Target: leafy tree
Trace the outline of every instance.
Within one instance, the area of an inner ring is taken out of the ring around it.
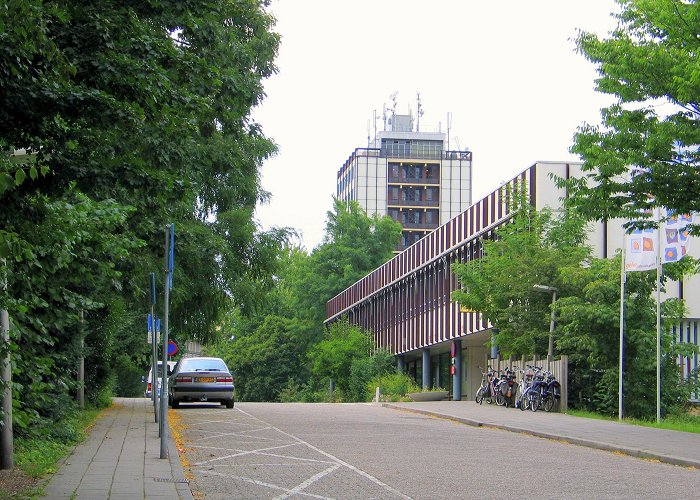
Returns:
[[[327,378],[333,380],[341,394],[347,395],[350,385],[351,368],[355,360],[366,358],[369,356],[372,343],[371,336],[356,325],[352,325],[346,320],[339,320],[330,325],[323,340],[312,347],[308,353],[311,364],[311,373],[319,378]]]
[[[333,210],[328,212],[323,242],[311,252],[309,261],[301,264],[306,266],[295,287],[301,307],[308,311],[313,319],[320,324],[325,318],[325,307],[328,300],[390,259],[401,235],[401,225],[389,217],[368,216],[356,201],[346,202],[335,199]]]
[[[512,221],[498,230],[495,239],[482,241],[482,258],[462,264],[454,264],[452,268],[461,284],[461,289],[453,292],[452,299],[470,309],[482,312],[497,330],[496,341],[503,355],[542,354],[547,352],[549,330],[551,295],[537,290],[534,285],[552,286],[558,288],[560,295],[567,295],[567,289],[560,276],[560,270],[565,267],[578,265],[590,256],[589,249],[581,245],[585,235],[585,223],[571,212],[564,212],[559,218],[550,210],[537,211],[523,202]]]
[[[483,313],[500,332],[495,337],[503,355],[546,353],[551,309],[550,296],[533,290],[534,283],[556,286],[559,292],[554,306],[557,320],[554,341],[555,352],[569,355],[569,402],[571,406],[615,415],[618,405],[618,383],[620,288],[620,259],[591,259],[589,250],[581,244],[584,226],[581,217],[567,211],[557,220],[550,211],[537,212],[522,206],[512,223],[497,232],[496,240],[484,242],[482,259],[453,266],[463,288],[453,293],[453,298],[468,307]],[[650,417],[655,414],[656,402],[655,390],[656,384],[656,336],[655,273],[628,273],[625,307],[625,415],[637,417]],[[683,382],[679,383],[679,370],[676,360],[679,354],[693,353],[691,345],[673,343],[668,325],[677,324],[684,312],[683,302],[674,299],[665,301],[662,306],[664,331],[662,341],[662,403],[665,413],[687,402],[693,387]],[[683,261],[668,266],[667,278],[691,270],[693,263]]]
[[[374,396],[374,388],[368,389],[368,385],[373,380],[396,371],[396,359],[391,353],[386,350],[378,350],[368,357],[355,358],[351,364],[348,385],[348,398],[353,401],[370,401]]]
[[[591,33],[581,32],[576,41],[579,52],[597,66],[600,77],[597,81],[597,90],[616,97],[616,102],[602,110],[602,126],[585,124],[579,128],[571,151],[582,156],[586,175],[581,179],[569,180],[574,203],[592,220],[606,220],[619,217],[634,221],[640,221],[640,213],[655,206],[664,206],[682,213],[700,211],[700,83],[697,53],[699,45],[700,13],[696,0],[617,0],[622,8],[618,26],[607,38],[601,39]],[[630,178],[628,174],[634,168],[638,173]]]
[[[163,224],[176,223],[176,262],[170,321],[174,339],[214,340],[221,317],[233,304],[251,310],[271,285],[279,248],[289,235],[284,229],[260,233],[253,219],[254,206],[269,196],[259,185],[259,165],[277,149],[250,117],[250,111],[263,97],[262,80],[275,72],[273,61],[280,43],[264,0],[181,2],[43,2],[36,0],[8,0],[0,11],[0,168],[0,254],[9,261],[8,290],[0,292],[0,301],[11,313],[16,353],[16,398],[23,398],[16,414],[24,423],[48,413],[38,394],[48,388],[66,394],[75,387],[73,368],[79,354],[87,356],[87,387],[92,401],[103,400],[104,387],[129,385],[113,381],[117,357],[126,352],[134,365],[145,367],[149,348],[143,340],[150,272],[163,268]],[[85,338],[85,349],[80,352],[80,338]]]
[[[297,341],[295,320],[272,315],[267,315],[261,325],[248,335],[238,337],[219,346],[215,352],[223,356],[235,378],[237,399],[247,401],[278,401],[281,392],[290,382],[300,384],[306,380],[304,346]]]

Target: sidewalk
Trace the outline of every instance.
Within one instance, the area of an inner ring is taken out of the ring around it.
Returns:
[[[468,425],[488,427],[517,432],[603,450],[618,452],[641,458],[652,459],[676,465],[700,468],[700,434],[643,427],[615,421],[588,419],[559,413],[533,412],[487,404],[479,405],[472,401],[437,401],[439,402],[383,403],[384,407],[428,415],[460,422]]]
[[[184,474],[171,432],[167,431],[167,442],[168,458],[160,459],[160,438],[158,434],[158,425],[155,421],[152,400],[144,398],[114,398],[114,405],[97,420],[86,441],[76,446],[60,465],[56,474],[50,478],[45,488],[45,498],[54,499],[84,498],[95,499],[115,499],[160,498],[189,500],[193,498]]]

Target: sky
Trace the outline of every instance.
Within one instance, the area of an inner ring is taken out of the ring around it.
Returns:
[[[273,30],[282,36],[276,64],[279,73],[264,81],[266,98],[251,116],[279,147],[278,154],[264,162],[261,172],[262,187],[271,193],[271,201],[255,210],[260,228],[291,227],[301,234],[298,242],[309,251],[322,242],[327,212],[332,209],[337,173],[356,147],[367,147],[368,134],[374,139],[373,115],[378,115],[377,131],[383,130],[382,109],[391,105],[391,94],[396,92],[397,114],[416,113],[418,91],[424,113],[420,120],[421,131],[447,131],[448,112],[451,116],[450,149],[470,149],[473,154],[473,203],[538,161],[574,161],[580,159],[569,152],[576,129],[584,123],[599,124],[600,109],[612,103],[611,97],[595,92],[596,67],[575,50],[574,39],[579,29],[605,36],[617,25],[611,13],[620,11],[614,0],[502,0],[498,2],[469,0],[273,0],[269,10],[277,21]]]

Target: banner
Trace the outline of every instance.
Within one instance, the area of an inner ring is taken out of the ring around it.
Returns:
[[[687,227],[693,220],[693,214],[678,215],[671,211],[665,210],[665,223],[661,226],[661,239],[656,229],[635,230],[625,236],[625,272],[644,271],[656,269],[657,256],[659,252],[658,244],[662,245],[661,250],[662,263],[667,263],[679,261],[686,255],[689,233]]]

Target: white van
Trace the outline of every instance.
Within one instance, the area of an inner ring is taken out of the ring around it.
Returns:
[[[151,368],[146,379],[145,380],[146,384],[146,388],[144,394],[146,398],[152,398],[152,383],[153,377],[152,368]],[[157,364],[158,377],[157,380],[157,387],[159,398],[161,394],[162,374],[162,361],[158,361]],[[173,368],[175,367],[176,363],[175,361],[168,361],[168,377],[172,372]]]

